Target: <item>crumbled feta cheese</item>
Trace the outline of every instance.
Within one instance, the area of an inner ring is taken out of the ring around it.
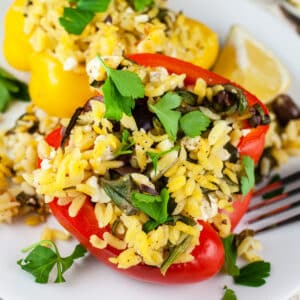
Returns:
[[[68,57],[64,63],[63,67],[64,71],[68,71],[73,70],[78,66],[78,64],[77,60],[73,57],[69,57],[69,59]]]
[[[136,17],[134,19],[136,23],[145,23],[149,21],[149,16],[146,14],[143,14],[141,15],[134,16]]]
[[[182,140],[182,145],[189,151],[193,151],[197,149],[199,145],[200,141],[200,136],[199,136],[192,138],[188,137],[184,137]]]
[[[51,165],[49,160],[47,159],[43,159],[41,163],[41,168],[42,170],[46,170],[51,169]]]

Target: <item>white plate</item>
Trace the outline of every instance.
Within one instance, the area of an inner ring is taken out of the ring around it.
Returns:
[[[38,240],[42,227],[32,228],[25,227],[20,223],[12,226],[0,225],[0,296],[3,300],[72,299],[76,300],[85,299],[141,299],[145,300],[176,299],[190,299],[221,300],[223,286],[227,285],[235,290],[239,299],[246,300],[284,300],[300,289],[300,243],[299,234],[300,224],[296,224],[261,235],[260,238],[264,246],[264,258],[272,263],[272,272],[267,284],[260,288],[250,288],[234,285],[230,277],[223,275],[219,275],[212,279],[202,283],[182,286],[160,286],[138,282],[122,276],[99,263],[91,257],[74,266],[66,275],[67,283],[58,285],[54,284],[42,285],[34,283],[31,275],[20,270],[16,262],[21,256],[20,249]],[[275,52],[282,61],[289,69],[292,75],[292,85],[289,92],[300,101],[300,39],[288,28],[284,24],[253,4],[244,0],[187,0],[170,0],[170,4],[173,8],[182,10],[189,15],[206,23],[220,34],[223,39],[232,23],[242,24],[260,40]],[[7,0],[0,0],[0,19],[2,23],[4,13],[11,1]],[[289,173],[299,167],[299,160],[295,160],[284,168],[283,173]],[[6,123],[16,117],[21,106],[16,106],[5,119]],[[60,244],[60,248],[67,253],[71,250],[73,242]],[[58,226],[52,218],[48,222],[51,226]],[[1,23],[0,28],[0,37],[3,38],[3,27]],[[7,66],[1,56],[0,64]]]

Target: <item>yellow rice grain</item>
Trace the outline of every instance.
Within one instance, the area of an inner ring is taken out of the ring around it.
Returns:
[[[97,236],[97,235],[93,234],[95,235],[91,235],[89,241],[92,246],[98,249],[103,249],[107,247],[107,242]]]

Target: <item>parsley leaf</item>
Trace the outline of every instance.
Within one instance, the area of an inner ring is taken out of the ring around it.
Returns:
[[[241,189],[242,195],[244,195],[248,194],[250,190],[254,187],[255,182],[254,167],[254,162],[250,156],[242,156],[242,162],[245,170],[246,176],[242,176],[241,179]]]
[[[27,85],[21,81],[17,79],[11,74],[7,72],[7,71],[0,67],[0,112],[4,112],[7,108],[11,100],[16,99],[24,101],[29,101],[30,99]]]
[[[122,96],[127,97],[131,97],[135,99],[144,97],[144,87],[142,82],[139,76],[135,73],[129,71],[123,70],[116,70],[106,67],[106,69],[108,73],[108,75],[112,80],[118,90]]]
[[[139,209],[154,220],[160,224],[162,224],[166,222],[168,218],[168,209],[169,193],[167,189],[163,188],[161,191],[160,195],[153,195],[140,193],[136,192],[131,195],[133,205],[137,208]]]
[[[141,11],[154,4],[154,1],[152,0],[133,0],[133,3],[135,11]]]
[[[26,258],[21,259],[17,262],[20,267],[24,270],[30,273],[35,277],[35,281],[39,283],[47,283],[49,280],[49,275],[55,265],[57,269],[57,275],[55,283],[60,283],[65,282],[63,275],[73,264],[75,260],[84,256],[87,251],[81,245],[77,245],[75,249],[71,255],[64,258],[60,256],[58,249],[55,243],[47,240],[48,241],[41,241],[21,251],[26,252],[32,250]]]
[[[156,175],[157,172],[158,160],[163,156],[173,151],[178,150],[178,146],[176,146],[168,150],[161,152],[157,153],[153,152],[146,152],[149,157],[152,161],[153,167]]]
[[[221,300],[237,300],[237,298],[235,292],[231,289],[230,289],[225,286],[224,289],[225,292]]]
[[[226,238],[222,240],[225,252],[225,259],[224,268],[227,273],[233,277],[235,283],[242,285],[254,287],[258,287],[266,283],[265,278],[270,276],[270,262],[258,261],[249,264],[239,269],[236,264],[237,252],[235,240],[235,235],[231,235]]]
[[[67,32],[72,34],[79,35],[81,34],[87,25],[91,22],[94,17],[94,12],[89,11],[85,10],[81,10],[77,8],[65,7],[64,10],[63,16],[59,18],[59,22],[64,28]]]
[[[254,287],[258,287],[264,285],[266,282],[265,278],[269,277],[270,275],[271,266],[269,262],[261,261],[256,261],[245,266],[240,269],[240,274],[236,276],[234,276],[234,282],[241,285],[249,286]]]
[[[164,127],[166,131],[166,132],[172,140],[176,140],[178,130],[178,126],[179,120],[181,116],[181,113],[177,111],[172,110],[180,106],[182,99],[177,93],[171,92],[167,92],[156,104],[152,105],[149,105],[152,110],[157,116],[160,121]]]
[[[209,118],[201,112],[199,111],[191,111],[193,112],[186,113],[180,120],[180,124],[181,128],[185,134],[186,136],[193,137],[198,136],[204,131],[208,128],[211,122]]]
[[[77,7],[78,9],[93,12],[104,12],[108,9],[109,3],[110,5],[111,0],[81,0],[77,1]]]
[[[221,240],[222,241],[225,252],[225,261],[224,266],[225,272],[232,276],[240,275],[239,274],[239,269],[236,264],[237,254],[237,250],[235,245],[234,236],[235,235],[231,235]]]
[[[122,136],[120,148],[115,152],[114,156],[116,157],[122,155],[131,154],[132,152],[133,151],[129,149],[134,145],[134,141],[133,140],[130,136],[129,132],[127,129],[122,132]]]
[[[105,69],[107,73],[107,78],[102,88],[104,96],[104,101],[106,109],[105,117],[109,119],[119,121],[122,117],[123,112],[131,117],[132,110],[135,106],[135,99],[142,98],[144,97],[144,87],[142,82],[139,76],[132,72],[124,70],[115,70],[111,68],[107,67],[100,56],[97,56]]]
[[[77,35],[81,34],[87,25],[91,22],[94,17],[96,12],[104,12],[107,10],[111,0],[74,0],[72,1],[68,1],[75,4],[76,3],[78,7],[65,7],[64,9],[63,16],[58,19],[60,23],[68,33]]]

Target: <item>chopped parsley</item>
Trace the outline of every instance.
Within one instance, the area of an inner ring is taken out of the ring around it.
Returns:
[[[157,224],[161,224],[165,223],[168,219],[168,209],[169,193],[167,189],[163,188],[160,193],[160,195],[153,195],[135,192],[131,194],[131,196],[132,204],[141,211],[143,212],[154,220]]]
[[[152,111],[155,113],[162,124],[166,132],[172,140],[176,140],[178,130],[178,126],[179,120],[181,116],[181,112],[173,110],[177,108],[181,105],[182,99],[177,93],[173,92],[167,92],[156,104],[152,105],[149,105]]]
[[[143,11],[144,10],[148,7],[153,5],[154,3],[154,1],[152,0],[133,0],[133,6],[135,10],[139,12],[139,11]]]
[[[200,111],[191,111],[193,112],[186,113],[180,120],[180,126],[186,136],[193,137],[198,136],[204,131],[208,128],[211,122],[209,118]]]
[[[254,186],[255,184],[255,167],[253,159],[249,156],[242,156],[242,161],[246,175],[241,177],[241,189],[242,195],[247,195]]]
[[[49,275],[55,266],[57,271],[56,276],[55,283],[60,283],[65,282],[63,275],[73,264],[75,260],[84,256],[86,252],[85,248],[79,244],[75,248],[72,255],[62,258],[55,243],[49,240],[45,240],[37,243],[29,247],[22,250],[22,252],[27,252],[32,250],[26,258],[21,259],[17,262],[20,267],[24,270],[32,274],[35,278],[35,282],[40,283],[48,283],[49,279]]]
[[[10,102],[14,99],[16,99],[24,101],[29,101],[30,99],[27,84],[24,83],[15,78],[12,74],[8,73],[7,71],[0,67],[0,112],[4,112],[7,108]]]
[[[93,19],[96,13],[108,11],[107,10],[111,2],[111,0],[68,0],[74,6],[70,7],[64,7],[63,15],[59,19],[61,26],[69,33],[77,35],[80,35],[86,27]],[[134,8],[137,11],[142,11],[153,4],[155,2],[152,0],[135,0],[131,1],[128,1]]]
[[[235,292],[231,289],[229,289],[226,285],[224,288],[224,294],[221,300],[237,300],[237,298]]]
[[[139,76],[132,72],[124,70],[115,70],[105,65],[105,64],[100,56],[98,57],[101,62],[107,73],[107,78],[102,88],[104,96],[104,100],[106,109],[105,117],[111,120],[119,121],[122,117],[123,113],[130,116],[132,115],[132,110],[135,106],[135,99],[142,98],[144,97],[144,86]]]

